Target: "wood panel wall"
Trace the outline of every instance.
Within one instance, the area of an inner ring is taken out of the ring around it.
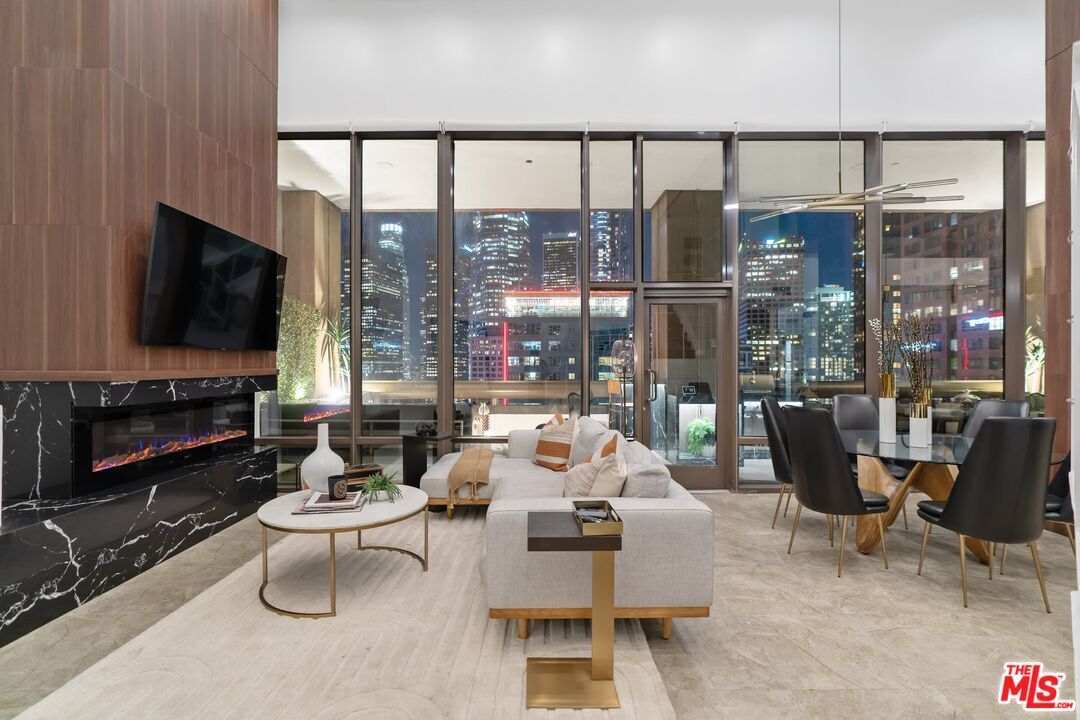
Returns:
[[[269,247],[276,245],[277,0],[0,0],[0,379],[128,379],[273,372],[274,353],[141,347],[137,342],[145,268],[155,203],[160,200]]]
[[[1055,443],[1055,450],[1064,451],[1069,445],[1069,407],[1065,402],[1070,392],[1069,380],[1071,367],[1069,326],[1066,320],[1070,310],[1070,258],[1067,240],[1070,226],[1070,184],[1068,150],[1070,139],[1071,44],[1080,39],[1080,4],[1075,0],[1047,0],[1045,17],[1046,29],[1046,303],[1046,414],[1058,419]]]

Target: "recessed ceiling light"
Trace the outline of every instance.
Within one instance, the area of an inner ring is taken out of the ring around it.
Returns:
[[[384,160],[376,162],[378,167],[385,168],[389,169],[394,168],[394,164],[389,161]]]
[[[527,164],[533,164],[533,160],[531,159],[526,159],[525,162]]]

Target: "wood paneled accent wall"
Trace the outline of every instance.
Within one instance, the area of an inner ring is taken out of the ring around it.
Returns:
[[[0,0],[0,379],[127,379],[273,372],[274,354],[143,347],[137,343],[145,268],[155,203],[158,199],[271,248],[276,241],[277,0]]]
[[[1058,419],[1055,443],[1055,449],[1065,450],[1069,443],[1069,408],[1065,401],[1070,392],[1070,330],[1066,320],[1070,310],[1070,254],[1067,239],[1070,226],[1070,175],[1068,153],[1070,139],[1071,45],[1080,38],[1080,4],[1075,0],[1047,0],[1045,13],[1046,35],[1046,265],[1045,279],[1046,299],[1046,414]]]

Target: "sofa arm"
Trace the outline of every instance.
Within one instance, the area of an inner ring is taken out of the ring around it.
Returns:
[[[616,606],[623,608],[667,607],[709,607],[713,598],[713,516],[708,507],[691,496],[676,499],[612,498],[611,504],[624,520],[623,550],[616,552]],[[527,516],[530,511],[569,511],[572,507],[570,498],[496,500],[487,511],[484,574],[489,608],[585,608],[591,606],[591,552],[527,552]]]

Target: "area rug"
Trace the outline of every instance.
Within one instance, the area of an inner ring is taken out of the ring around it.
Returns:
[[[529,641],[519,640],[514,621],[488,619],[480,570],[484,514],[473,510],[447,521],[444,515],[431,515],[430,570],[424,574],[418,562],[396,552],[356,552],[354,534],[337,537],[337,617],[314,620],[282,617],[263,608],[257,597],[262,565],[258,556],[79,675],[20,716],[27,718],[307,718],[325,720],[344,718],[399,719],[442,718],[675,718],[675,713],[638,621],[616,621],[616,686],[623,706],[617,710],[526,710],[523,703],[526,656],[586,656],[590,653],[587,621],[534,621]],[[291,535],[270,547],[270,601],[292,610],[321,611],[328,606],[328,538]],[[390,544],[422,551],[422,518],[364,533],[364,544]]]

